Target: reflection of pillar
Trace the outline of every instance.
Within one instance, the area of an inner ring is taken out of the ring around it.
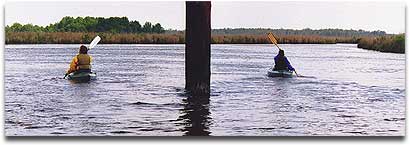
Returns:
[[[182,115],[178,118],[182,120],[183,120],[184,128],[183,127],[184,135],[189,136],[207,136],[211,133],[209,130],[210,120],[209,113],[210,115],[209,108],[209,96],[190,96],[185,99],[183,99],[184,107],[181,111]]]
[[[210,17],[211,7],[211,1],[186,1],[186,15],[185,54],[185,78],[186,82],[185,89],[194,94],[209,94],[210,90],[210,51],[211,29],[211,21]]]

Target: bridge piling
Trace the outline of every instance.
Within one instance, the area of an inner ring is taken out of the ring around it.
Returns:
[[[186,83],[185,86],[186,90],[193,94],[210,94],[210,73],[211,75],[210,66],[210,53],[211,31],[211,1],[186,1],[186,21],[185,44],[185,79]]]

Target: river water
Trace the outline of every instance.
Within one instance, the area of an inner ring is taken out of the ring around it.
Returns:
[[[88,83],[75,83],[62,79],[71,59],[77,52],[79,45],[5,45],[5,135],[10,136],[65,136],[103,136],[107,135],[118,136],[171,136],[194,135],[231,136],[309,136],[313,135],[326,136],[330,135],[345,136],[366,135],[400,136],[405,135],[405,55],[379,52],[360,49],[351,44],[324,44],[296,45],[281,45],[290,61],[302,77],[284,78],[271,78],[266,75],[267,71],[273,64],[273,58],[278,50],[271,45],[212,45],[211,70],[211,95],[194,98],[184,93],[184,45],[99,45],[88,52],[93,56],[93,68],[99,79]]]

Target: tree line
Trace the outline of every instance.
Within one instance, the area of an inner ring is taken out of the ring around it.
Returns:
[[[120,33],[164,33],[165,31],[163,27],[159,23],[153,24],[150,22],[145,22],[143,26],[137,21],[131,21],[126,17],[111,17],[107,18],[99,17],[78,17],[74,18],[74,17],[67,16],[62,18],[59,22],[45,26],[46,27],[31,24],[27,24],[23,25],[18,23],[15,23],[10,26],[7,25],[5,29],[6,32],[97,32]]]
[[[387,35],[386,32],[378,30],[376,31],[354,30],[350,29],[351,30],[337,29],[320,29],[316,30],[308,28],[303,29],[299,30],[291,29],[277,29],[255,28],[237,28],[233,29],[229,28],[224,28],[226,29],[214,29],[212,30],[212,34],[217,35],[236,35],[240,34],[245,35],[260,35],[268,33],[266,32],[271,32],[276,35],[315,35],[319,36],[336,37],[349,37],[380,36]]]
[[[126,17],[111,17],[107,18],[99,17],[73,17],[67,16],[62,18],[59,22],[45,26],[46,27],[30,24],[24,24],[15,23],[10,26],[7,25],[5,31],[8,32],[96,32],[119,33],[157,33],[178,34],[182,34],[185,32],[181,30],[165,30],[159,23],[153,24],[150,22],[145,22],[143,26],[137,20],[131,21]],[[299,30],[291,29],[279,29],[257,28],[226,28],[222,29],[212,29],[212,35],[262,35],[271,32],[277,35],[310,35],[334,37],[347,37],[382,36],[387,35],[386,32],[378,30],[376,31],[354,30],[334,29],[320,29],[316,30],[308,28],[303,29]]]
[[[159,23],[153,24],[150,22],[145,22],[143,26],[137,21],[131,21],[126,17],[111,17],[107,18],[99,17],[73,17],[67,16],[62,18],[59,22],[45,26],[46,27],[30,24],[24,24],[15,23],[10,26],[7,25],[5,29],[6,35],[6,44],[76,44],[80,43],[84,44],[89,43],[97,34],[103,38],[100,43],[113,44],[181,44],[185,43],[185,31],[177,30],[165,30]],[[291,29],[244,28],[227,28],[223,29],[211,29],[212,36],[211,43],[216,44],[271,44],[266,36],[266,32],[273,32],[278,39],[278,43],[285,44],[323,44],[350,43],[357,44],[361,48],[375,50],[384,52],[405,53],[405,43],[404,34],[396,35],[388,34],[383,31],[346,30],[342,29],[322,29],[316,30],[308,28],[299,30]]]

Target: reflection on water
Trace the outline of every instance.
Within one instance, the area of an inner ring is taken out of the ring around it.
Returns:
[[[85,136],[89,135],[102,136],[181,136],[186,135],[213,136],[290,136],[317,135],[321,136],[332,135],[344,136],[357,135],[373,135],[396,136],[405,135],[405,55],[378,52],[359,49],[354,45],[283,45],[287,56],[302,77],[286,78],[269,78],[266,71],[273,65],[273,58],[277,52],[271,45],[212,45],[211,73],[211,96],[196,96],[184,92],[184,45],[99,45],[90,52],[94,59],[93,70],[99,74],[97,80],[87,83],[75,83],[62,79],[72,56],[76,53],[79,45],[7,45],[5,51],[5,135],[10,136],[61,136]]]
[[[183,109],[180,110],[181,116],[179,116],[179,119],[183,120],[184,130],[183,128],[184,134],[184,135],[189,136],[206,136],[210,135],[211,132],[209,130],[210,123],[211,118],[208,116],[210,115],[209,108],[209,95],[194,96],[188,95],[188,97],[183,99],[182,104],[183,102]]]

